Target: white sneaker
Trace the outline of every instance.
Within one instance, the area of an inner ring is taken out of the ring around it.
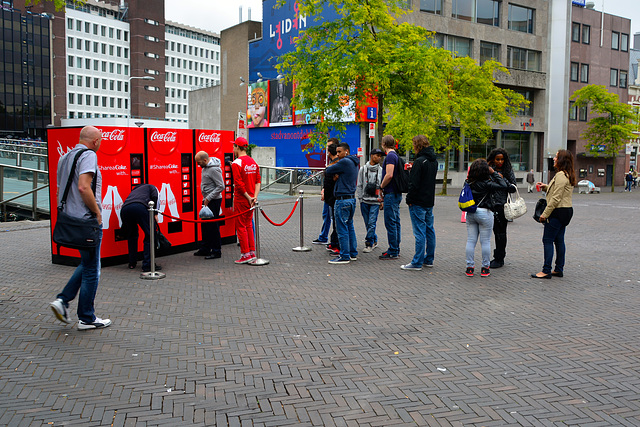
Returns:
[[[72,323],[72,320],[68,312],[67,308],[64,304],[62,299],[58,298],[49,304],[56,318],[66,324]]]
[[[96,317],[94,321],[91,323],[86,323],[81,320],[78,321],[78,325],[77,326],[78,330],[85,330],[103,328],[110,326],[112,322],[111,321],[110,319],[103,319]]]
[[[363,248],[363,253],[370,253],[373,249],[373,247],[371,246],[365,246],[364,250]]]

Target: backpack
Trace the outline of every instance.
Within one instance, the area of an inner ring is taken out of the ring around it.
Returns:
[[[394,170],[393,182],[396,190],[400,193],[408,193],[409,187],[409,171],[405,169],[405,163],[402,157],[398,155],[398,160],[397,171]]]
[[[477,205],[474,200],[472,192],[468,182],[465,182],[459,196],[458,205],[460,209],[465,212],[471,213],[475,213],[477,209]]]

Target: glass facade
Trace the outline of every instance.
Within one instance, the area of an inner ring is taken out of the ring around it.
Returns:
[[[504,131],[502,137],[502,145],[508,153],[514,172],[521,171],[526,171],[530,169],[529,151],[531,135],[529,132],[512,132]]]
[[[16,136],[44,137],[46,128],[51,118],[50,48],[49,23],[47,18],[27,13],[23,15],[17,11],[6,8],[0,8],[0,17],[2,24],[2,37],[0,41],[0,131],[11,133]]]

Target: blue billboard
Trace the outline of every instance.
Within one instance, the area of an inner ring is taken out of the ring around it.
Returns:
[[[249,130],[249,143],[262,147],[276,147],[276,167],[325,167],[325,153],[322,147],[309,147],[310,142],[309,135],[314,129],[314,125],[306,125],[302,126],[294,126],[267,128],[255,128]],[[360,124],[347,124],[344,136],[334,132],[329,136],[335,136],[342,142],[349,143],[351,154],[356,154],[360,143]]]
[[[289,0],[281,7],[277,9],[276,5],[278,0],[264,0],[263,5],[263,16],[262,39],[251,42],[249,46],[249,78],[251,82],[259,79],[258,72],[262,74],[263,79],[275,79],[278,73],[275,69],[278,57],[295,49],[295,39],[307,28],[321,24],[323,20],[336,20],[339,16],[334,10],[326,6],[321,20],[316,20],[316,17],[303,15],[299,13],[297,1]]]

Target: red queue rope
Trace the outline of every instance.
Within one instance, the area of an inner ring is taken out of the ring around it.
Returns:
[[[214,219],[198,220],[193,220],[176,217],[166,214],[155,209],[153,210],[157,213],[172,219],[188,222],[195,223],[208,223],[224,221],[230,219],[243,215],[255,209],[255,206],[245,211],[232,215]]]
[[[296,209],[299,202],[299,198],[295,203],[291,212],[285,220],[281,223],[276,223],[269,218],[264,212],[261,208],[260,210],[262,214],[268,222],[275,226],[282,226],[288,222],[292,216]]]

